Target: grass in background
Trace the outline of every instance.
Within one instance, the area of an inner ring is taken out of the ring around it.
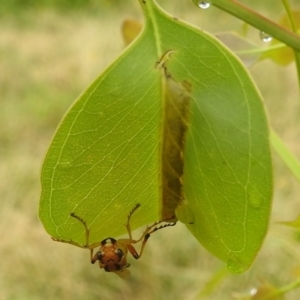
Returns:
[[[1,1],[0,6],[0,12],[4,13],[15,12],[28,9],[55,9],[60,11],[64,11],[77,10],[82,9],[86,11],[90,11],[94,9],[98,10],[101,6],[103,8],[120,6],[125,2],[121,0],[71,0],[73,1],[65,0],[10,0],[8,1]]]
[[[142,18],[136,1],[117,1],[101,0],[97,9],[93,10],[96,1],[61,1],[58,10],[56,1],[15,1],[0,2],[0,74],[0,255],[0,299],[133,299],[196,299],[209,281],[222,272],[225,265],[207,253],[181,224],[162,231],[151,237],[141,261],[130,259],[132,278],[125,282],[113,274],[109,274],[90,264],[88,251],[68,245],[52,242],[39,221],[37,215],[40,187],[39,178],[42,161],[53,134],[60,120],[74,100],[86,87],[124,48],[120,33],[121,22],[126,17]],[[262,249],[251,270],[242,275],[227,275],[215,283],[213,292],[204,299],[233,299],[233,293],[245,293],[265,279],[274,285],[281,286],[293,281],[300,271],[299,241],[294,236],[295,232],[274,222],[284,220],[291,220],[300,212],[299,199],[300,186],[275,155],[276,185],[270,231]],[[287,142],[291,150],[300,157],[299,136],[299,102],[294,65],[283,69],[269,62],[264,62],[250,70],[264,95],[270,121],[275,129]],[[204,12],[194,9],[193,3],[177,4],[165,0],[174,14],[195,23],[208,30],[230,29],[241,25],[238,21],[214,9]],[[300,292],[294,291],[287,295],[286,299],[296,299]],[[76,2],[79,9],[71,9],[70,4]]]

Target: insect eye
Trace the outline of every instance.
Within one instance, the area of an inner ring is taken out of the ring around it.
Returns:
[[[115,251],[117,255],[121,258],[123,255],[124,257],[124,254],[122,250],[118,248],[119,249],[115,249],[117,250]]]
[[[103,255],[101,251],[98,251],[97,253],[97,257],[99,261],[101,261],[103,257]]]

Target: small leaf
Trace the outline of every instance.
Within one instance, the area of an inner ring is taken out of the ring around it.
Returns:
[[[282,300],[284,299],[281,293],[277,288],[273,286],[268,283],[264,283],[258,287],[250,298],[248,299],[251,300]]]
[[[284,298],[281,291],[267,282],[263,282],[260,286],[256,288],[252,288],[250,292],[246,295],[241,295],[237,293],[233,294],[234,299],[245,300],[283,300]]]
[[[300,227],[300,215],[298,215],[298,216],[295,220],[291,221],[284,221],[279,222],[277,223],[282,224],[290,227],[297,228],[299,229]]]
[[[84,220],[90,229],[90,243],[96,243],[109,236],[117,236],[126,233],[125,225],[129,211],[139,202],[142,207],[133,215],[131,224],[133,229],[164,218],[179,218],[207,250],[227,263],[232,272],[241,272],[249,268],[261,245],[267,230],[272,194],[272,173],[267,122],[260,96],[248,73],[239,60],[215,38],[165,13],[151,0],[139,0],[146,19],[143,32],[109,68],[85,91],[69,110],[58,129],[45,159],[42,172],[42,196],[40,206],[40,217],[48,233],[55,238],[85,245],[85,232],[81,223],[69,217],[72,212]]]
[[[133,20],[126,20],[123,22],[122,29],[122,33],[125,44],[125,45],[129,45],[138,35],[142,29],[142,25],[140,22]]]
[[[278,41],[277,40],[273,40],[270,44],[270,51],[266,50],[260,59],[264,59],[268,58],[280,65],[287,65],[293,61],[294,59],[294,55],[293,50],[289,47],[284,45]],[[290,29],[290,26],[289,21],[287,15],[285,15],[280,19],[279,24],[284,27]],[[300,11],[293,11],[293,17],[295,21],[295,23],[298,29],[300,28]],[[276,48],[276,46],[279,46],[282,45],[282,47]]]

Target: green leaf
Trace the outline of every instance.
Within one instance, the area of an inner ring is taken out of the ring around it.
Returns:
[[[112,65],[85,91],[69,110],[59,127],[47,154],[42,171],[42,196],[40,204],[40,217],[48,233],[55,238],[85,245],[85,233],[82,224],[69,216],[72,212],[84,219],[91,230],[90,242],[95,243],[109,236],[117,236],[126,233],[125,225],[129,211],[139,202],[142,207],[132,216],[132,228],[137,228],[163,218],[177,217],[210,252],[227,262],[230,271],[241,272],[249,267],[261,245],[267,230],[272,192],[272,177],[267,122],[260,96],[249,75],[238,59],[213,37],[165,13],[151,0],[139,0],[146,20],[142,33]],[[174,246],[180,241],[174,235]]]

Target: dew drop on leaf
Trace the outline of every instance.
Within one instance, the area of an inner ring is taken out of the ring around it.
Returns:
[[[201,9],[208,9],[211,5],[212,4],[208,1],[200,1],[199,0],[198,5]]]
[[[271,36],[268,34],[262,31],[260,33],[260,37],[263,42],[267,43],[272,41],[272,36]]]

